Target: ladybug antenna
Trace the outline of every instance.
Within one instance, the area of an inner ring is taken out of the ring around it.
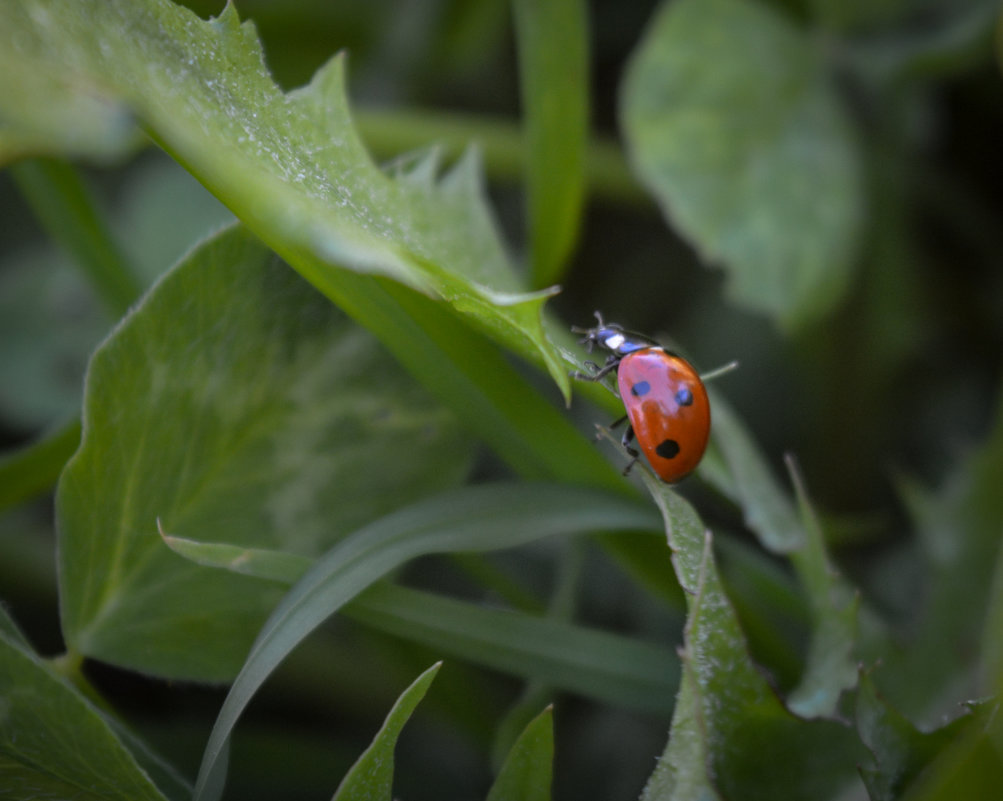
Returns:
[[[700,375],[701,380],[705,382],[705,383],[718,378],[738,368],[740,363],[737,361],[733,361],[722,366],[716,368],[704,374]]]
[[[591,335],[593,331],[595,331],[605,326],[601,313],[595,310],[594,315],[598,324],[593,328],[584,328],[576,326],[572,326],[570,329],[572,333]],[[581,344],[583,344],[588,340],[581,340]]]

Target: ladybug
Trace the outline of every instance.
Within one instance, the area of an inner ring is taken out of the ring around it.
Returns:
[[[585,335],[580,341],[591,352],[596,345],[610,353],[602,367],[591,361],[584,362],[591,373],[574,372],[572,377],[596,382],[611,372],[616,372],[619,392],[627,414],[613,423],[611,428],[630,421],[620,442],[632,458],[624,471],[625,476],[639,458],[639,452],[630,445],[634,437],[656,474],[666,483],[678,482],[694,470],[702,458],[709,439],[711,420],[709,399],[703,382],[693,367],[681,357],[665,349],[653,340],[642,335],[626,331],[619,325],[604,322],[596,311],[597,326],[589,329],[572,328],[573,332]]]

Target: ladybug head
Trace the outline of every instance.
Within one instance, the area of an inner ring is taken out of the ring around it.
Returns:
[[[596,345],[614,354],[622,356],[633,351],[658,345],[653,341],[644,336],[627,331],[618,324],[604,322],[600,312],[596,311],[595,315],[597,324],[594,328],[584,328],[572,327],[572,332],[585,335],[579,341],[591,353]]]

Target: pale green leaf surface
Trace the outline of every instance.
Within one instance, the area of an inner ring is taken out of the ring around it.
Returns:
[[[662,511],[677,577],[687,594],[689,612],[681,655],[683,676],[669,743],[643,796],[645,800],[694,798],[791,799],[816,799],[828,796],[853,779],[856,755],[848,729],[829,721],[804,721],[789,713],[750,658],[735,612],[721,584],[711,546],[711,536],[688,503],[646,470],[642,473],[653,497]]]
[[[316,555],[360,525],[389,510],[464,478],[470,447],[447,414],[404,375],[369,335],[352,325],[320,295],[240,227],[233,227],[203,245],[168,274],[95,354],[88,371],[81,448],[65,469],[57,494],[62,621],[68,644],[86,655],[161,675],[223,680],[234,675],[263,620],[281,594],[277,585],[228,574],[210,574],[164,549],[156,531],[158,519],[173,534]]]
[[[429,553],[490,550],[514,547],[548,536],[599,531],[627,531],[647,528],[652,523],[650,509],[619,496],[573,487],[524,485],[469,487],[432,498],[376,521],[335,546],[291,589],[267,621],[224,702],[205,751],[195,797],[203,799],[203,789],[218,777],[219,759],[236,721],[258,688],[287,654],[324,620],[381,577],[412,558]]]
[[[74,689],[55,676],[20,642],[8,636],[0,632],[0,798],[16,801],[34,801],[41,798],[72,798],[81,801],[164,801],[164,796],[117,737],[99,712]]]
[[[805,539],[803,528],[791,500],[781,487],[765,458],[741,420],[724,398],[711,390],[712,416],[712,430],[715,445],[722,454],[730,479],[727,483],[718,484],[718,488],[727,494],[742,508],[745,523],[755,534],[765,548],[779,555],[786,554],[803,546]]]
[[[528,724],[511,749],[485,801],[549,801],[551,794],[554,749],[553,718],[552,708],[548,707]]]
[[[394,751],[401,731],[424,696],[441,666],[441,662],[432,666],[418,677],[400,696],[373,741],[344,777],[331,801],[391,801],[394,766]]]
[[[814,625],[804,674],[800,683],[787,699],[788,709],[803,717],[835,716],[842,692],[854,688],[857,681],[857,662],[855,654],[859,597],[839,574],[826,551],[823,530],[793,460],[789,460],[790,471],[796,489],[805,536],[805,545],[789,555],[807,593]]]
[[[621,119],[636,172],[662,205],[672,224],[709,261],[721,264],[728,271],[730,293],[736,302],[789,324],[805,321],[833,307],[847,285],[861,227],[862,189],[861,168],[850,123],[826,73],[819,48],[768,4],[742,0],[680,0],[662,3],[630,65],[623,92]]]
[[[588,48],[587,13],[585,0],[516,0],[513,4],[528,157],[526,167],[528,229],[530,245],[530,270],[535,286],[546,286],[559,279],[577,239],[584,199],[586,145],[588,130]]]
[[[252,24],[241,24],[231,4],[214,20],[206,21],[167,0],[92,0],[67,7],[52,0],[5,0],[1,6],[0,59],[20,64],[19,73],[35,70],[65,80],[70,73],[81,87],[97,87],[120,107],[128,108],[159,143],[182,163],[262,239],[323,292],[335,294],[343,268],[384,276],[443,299],[481,328],[537,363],[544,364],[566,396],[569,380],[542,331],[540,312],[549,290],[525,295],[506,258],[483,196],[476,159],[466,157],[440,181],[428,160],[393,178],[380,171],[367,154],[350,120],[343,84],[343,58],[334,58],[320,69],[306,88],[282,94],[265,67],[260,41]],[[29,130],[35,108],[30,97],[0,95],[0,112],[8,130]],[[69,101],[61,94],[52,100],[58,108]],[[39,147],[51,144],[39,136]]]
[[[399,637],[424,644],[444,655],[456,656],[493,669],[532,679],[607,702],[650,711],[671,709],[671,700],[678,681],[678,663],[670,649],[554,619],[501,609],[496,609],[378,581],[346,604],[340,612],[360,622]],[[181,539],[165,535],[165,541],[171,549],[198,563],[293,585],[316,561],[290,553]]]

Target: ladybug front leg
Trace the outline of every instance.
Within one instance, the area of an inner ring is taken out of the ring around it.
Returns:
[[[594,372],[592,374],[588,374],[577,371],[571,374],[573,378],[589,381],[598,381],[618,366],[621,357],[615,354],[610,354],[602,367],[591,361],[584,362],[585,366]]]

